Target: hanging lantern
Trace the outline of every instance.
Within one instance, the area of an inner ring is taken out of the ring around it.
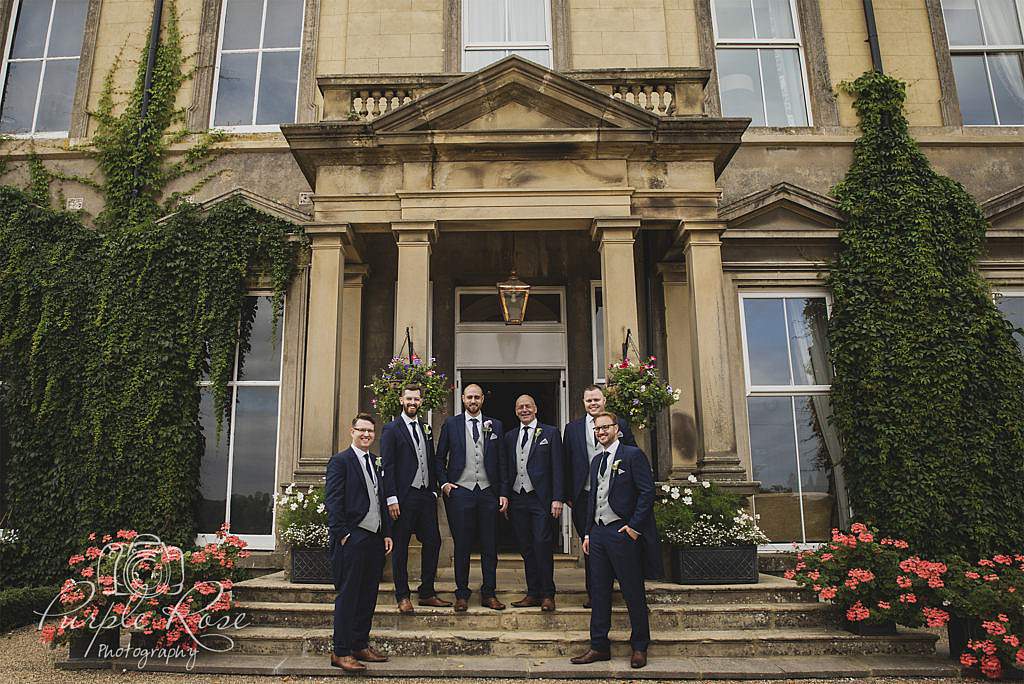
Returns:
[[[497,288],[502,310],[503,319],[506,325],[521,325],[524,319],[530,291],[530,286],[518,278],[514,269],[513,269],[508,280],[497,284]]]

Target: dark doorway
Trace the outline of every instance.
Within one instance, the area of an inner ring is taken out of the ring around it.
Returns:
[[[467,369],[461,371],[461,388],[474,383],[481,386],[485,397],[483,411],[486,416],[500,420],[506,432],[519,427],[520,423],[515,413],[515,402],[520,395],[527,394],[533,397],[538,407],[538,421],[555,426],[560,432],[564,423],[561,413],[560,388],[561,374],[556,370],[485,370]],[[498,552],[510,552],[517,551],[514,531],[510,522],[499,515],[498,532]],[[558,522],[553,520],[557,530],[555,536],[556,552],[561,552],[562,538]]]

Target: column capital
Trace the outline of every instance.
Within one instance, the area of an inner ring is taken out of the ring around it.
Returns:
[[[321,223],[316,222],[304,224],[304,230],[307,235],[311,237],[314,245],[318,242],[330,243],[332,240],[337,241],[343,240],[346,244],[351,242],[353,232],[350,223]]]
[[[344,282],[346,286],[355,286],[362,287],[365,283],[370,271],[369,265],[361,263],[346,263],[344,271]]]
[[[641,225],[641,217],[637,216],[609,217],[597,217],[593,219],[590,232],[592,239],[601,243],[612,242],[627,242],[632,243]]]
[[[727,223],[719,219],[694,219],[681,221],[677,230],[677,236],[681,240],[684,250],[693,245],[707,245],[712,246],[721,244],[721,235],[728,227]]]
[[[687,283],[686,263],[682,262],[677,262],[663,261],[657,263],[656,268],[665,283],[682,284]]]
[[[408,220],[404,221],[395,221],[391,223],[391,226],[396,242],[400,244],[418,244],[427,243],[428,245],[436,242],[438,234],[437,226],[435,221],[425,221]]]

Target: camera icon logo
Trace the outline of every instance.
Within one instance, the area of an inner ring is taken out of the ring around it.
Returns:
[[[168,594],[173,595],[180,594],[184,589],[184,555],[179,547],[166,545],[155,535],[143,534],[125,542],[115,542],[104,547],[103,554],[113,558],[112,575],[114,579],[113,589],[114,595],[147,598]]]

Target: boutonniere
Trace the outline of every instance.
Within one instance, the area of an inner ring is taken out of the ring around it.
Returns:
[[[425,423],[421,423],[421,428],[422,428],[425,435],[430,436],[431,436],[432,432],[432,429],[430,425]]]
[[[623,474],[623,471],[620,466],[621,464],[621,459],[619,460],[615,460],[611,465],[612,470],[616,474]]]
[[[492,430],[492,421],[490,420],[485,420],[483,424],[483,432],[486,434],[491,432]]]
[[[536,427],[534,433],[534,439],[541,437],[543,431],[541,427]]]
[[[375,465],[378,469],[382,468],[382,458],[381,456],[377,456],[374,461]]]

